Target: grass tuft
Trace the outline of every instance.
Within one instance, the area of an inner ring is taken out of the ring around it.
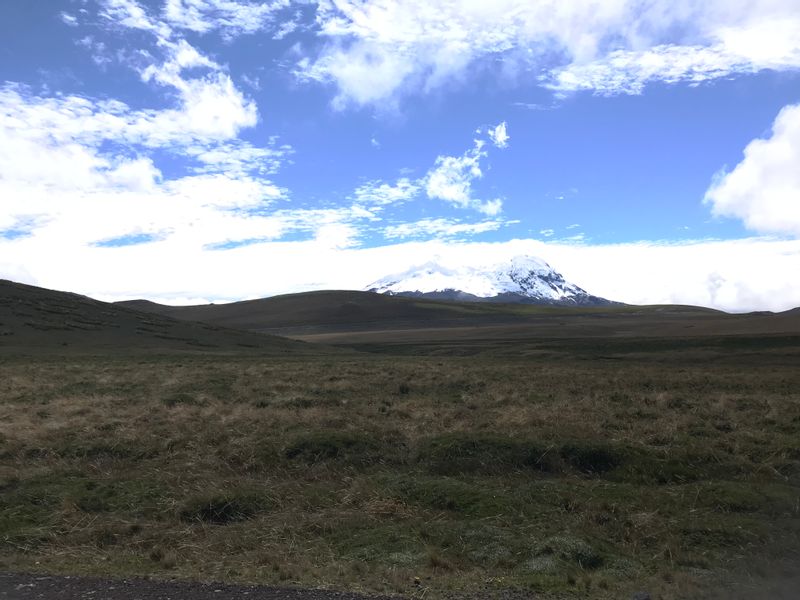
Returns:
[[[545,471],[552,470],[554,466],[548,455],[548,447],[543,444],[512,438],[503,434],[459,432],[445,434],[426,439],[421,442],[417,454],[417,461],[433,474],[450,475],[474,473],[496,473],[511,470],[526,470],[530,469]]]
[[[589,474],[602,474],[612,470],[620,465],[623,461],[622,451],[610,445],[597,442],[570,442],[562,446],[560,453],[562,457],[569,465],[582,472]]]
[[[222,525],[248,520],[271,507],[271,503],[268,498],[259,493],[242,491],[237,492],[233,491],[224,493],[204,494],[186,500],[180,510],[179,515],[181,520],[187,522],[197,522]]]
[[[382,440],[375,436],[365,432],[355,431],[318,431],[298,436],[285,446],[283,453],[286,459],[312,464],[326,462],[362,467],[382,463],[393,463],[402,457],[403,442],[395,440],[394,444],[388,439]]]

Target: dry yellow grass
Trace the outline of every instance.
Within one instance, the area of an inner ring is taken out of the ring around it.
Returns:
[[[298,358],[207,356],[3,359],[0,367],[0,568],[288,583],[434,596],[455,592],[488,595],[510,589],[608,598],[644,588],[665,598],[693,597],[752,576],[759,582],[800,551],[800,372],[785,354],[737,350],[705,362],[659,352],[616,361],[587,358],[318,357]]]

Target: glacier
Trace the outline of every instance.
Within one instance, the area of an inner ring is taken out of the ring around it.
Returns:
[[[449,267],[432,260],[401,273],[392,275],[373,282],[365,288],[369,291],[393,295],[425,297],[456,300],[521,302],[530,303],[592,305],[611,304],[608,300],[594,296],[578,286],[569,282],[543,259],[523,254],[503,262],[472,266]]]

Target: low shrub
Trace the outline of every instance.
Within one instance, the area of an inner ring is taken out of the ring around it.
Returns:
[[[301,435],[284,447],[284,457],[290,460],[302,461],[306,463],[332,462],[356,466],[366,466],[381,463],[397,463],[404,459],[404,441],[398,438],[393,439],[389,438],[380,439],[368,433],[353,431],[321,431]]]
[[[233,491],[225,493],[218,493],[207,495],[201,495],[188,499],[183,505],[179,513],[180,519],[187,522],[198,522],[222,525],[251,519],[259,513],[269,509],[272,503],[265,495],[253,492],[244,491]]]
[[[420,444],[417,454],[417,461],[433,474],[450,475],[474,473],[491,473],[504,471],[533,469],[543,471],[551,471],[556,468],[546,445],[530,441],[520,440],[498,434],[461,432],[437,436],[425,440]]]
[[[508,509],[508,505],[513,499],[500,495],[487,493],[473,484],[448,477],[426,477],[402,477],[390,483],[389,487],[390,493],[405,503],[437,511],[446,511],[473,516],[490,516],[499,514]]]
[[[595,569],[601,566],[603,562],[602,556],[587,542],[583,539],[567,535],[560,535],[551,537],[541,544],[537,550],[537,556],[551,556],[566,562],[574,564],[585,569]]]
[[[587,474],[602,474],[617,468],[623,461],[623,452],[619,449],[603,443],[595,442],[580,443],[572,442],[562,445],[560,453],[562,458],[572,467]]]

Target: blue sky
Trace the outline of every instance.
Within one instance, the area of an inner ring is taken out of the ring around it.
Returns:
[[[363,288],[376,279],[434,259],[453,265],[525,254],[538,255],[591,293],[636,303],[681,302],[738,310],[790,308],[800,301],[800,0],[558,1],[288,0],[55,0],[47,3],[11,0],[0,8],[0,276],[108,299],[143,297],[169,302],[222,301],[318,288]]]

